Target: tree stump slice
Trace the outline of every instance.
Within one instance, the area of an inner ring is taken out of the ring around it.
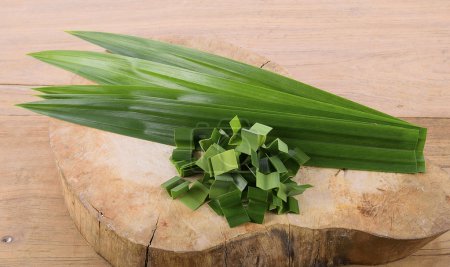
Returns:
[[[298,197],[302,214],[278,215],[267,213],[263,225],[249,223],[230,229],[224,218],[217,216],[206,204],[194,212],[176,200],[172,200],[165,191],[161,189],[160,184],[175,175],[176,171],[168,160],[173,147],[110,133],[57,120],[50,120],[50,141],[61,176],[63,192],[69,212],[79,230],[93,248],[114,266],[332,266],[342,264],[381,264],[405,257],[448,230],[450,226],[450,178],[447,173],[428,161],[427,172],[423,174],[400,174],[304,167],[299,172],[295,179],[300,182],[314,184],[313,188]],[[219,40],[178,37],[161,39],[229,57],[287,75],[283,68],[256,54]],[[89,83],[77,77],[71,81],[75,84]]]

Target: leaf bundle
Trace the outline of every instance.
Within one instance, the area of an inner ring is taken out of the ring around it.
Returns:
[[[426,129],[286,77],[236,61],[188,48],[136,37],[106,33],[90,32],[71,32],[76,36],[103,47],[113,53],[103,53],[76,51],[45,51],[32,54],[36,58],[80,75],[99,84],[91,86],[63,86],[36,88],[45,100],[21,105],[36,112],[71,122],[143,139],[173,145],[174,129],[179,127],[198,128],[200,122],[208,125],[207,134],[222,121],[229,120],[236,115],[252,124],[258,122],[274,127],[274,134],[282,139],[290,146],[301,148],[312,159],[306,164],[313,166],[394,172],[413,173],[426,171],[423,153],[426,136]]]

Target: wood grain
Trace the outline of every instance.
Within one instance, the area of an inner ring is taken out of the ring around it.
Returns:
[[[2,148],[0,152],[0,159],[3,164],[0,165],[0,177],[4,186],[0,187],[0,214],[7,214],[0,221],[1,236],[10,235],[14,237],[15,241],[9,244],[0,244],[0,266],[26,266],[31,263],[35,266],[83,266],[87,264],[91,266],[109,266],[106,262],[93,252],[91,248],[78,232],[64,207],[64,203],[53,161],[46,156],[51,153],[48,145],[47,118],[10,106],[11,102],[20,102],[32,100],[31,91],[27,87],[7,86],[0,86],[0,95],[4,95],[11,91],[15,91],[14,100],[0,102],[0,144]],[[413,122],[419,123],[429,129],[429,139],[426,150],[426,155],[436,161],[444,163],[449,163],[450,139],[450,119],[444,118],[406,118]],[[449,253],[450,247],[450,233],[446,233],[411,256],[384,266],[446,266],[450,259]],[[42,168],[47,165],[47,169]]]
[[[41,144],[46,138],[46,119],[11,106],[14,103],[29,101],[31,97],[26,85],[70,83],[70,78],[67,73],[28,58],[25,53],[47,49],[98,49],[63,33],[62,30],[99,30],[146,36],[177,35],[201,36],[229,41],[271,59],[287,68],[295,78],[398,116],[423,118],[407,118],[429,128],[429,138],[425,154],[450,172],[450,119],[449,94],[450,1],[344,1],[200,1],[165,1],[161,3],[146,1],[96,1],[3,0],[0,9],[0,70],[0,132],[0,236],[9,235],[16,237],[15,242],[6,244],[0,243],[0,266],[106,266],[105,261],[95,254],[75,229],[64,207],[56,173],[47,173],[43,167],[53,164],[43,158],[50,152]],[[450,233],[447,233],[406,259],[392,263],[387,266],[449,266]]]
[[[293,77],[302,81],[384,111],[396,116],[427,117],[450,117],[450,111],[446,105],[450,100],[448,89],[450,78],[450,2],[446,0],[395,2],[387,0],[375,1],[348,1],[337,3],[333,1],[206,1],[202,0],[184,1],[164,1],[164,5],[157,1],[111,1],[107,0],[85,1],[62,1],[57,4],[50,0],[30,1],[3,0],[0,15],[2,23],[0,45],[0,84],[68,84],[71,74],[27,57],[26,53],[48,49],[99,49],[63,32],[63,30],[98,30],[146,36],[179,35],[198,36],[225,40],[251,50],[270,59],[286,68]],[[434,105],[425,105],[432,100]]]

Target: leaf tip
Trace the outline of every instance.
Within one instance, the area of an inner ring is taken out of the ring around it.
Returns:
[[[66,30],[63,32],[76,36],[83,35],[81,34],[85,32],[82,31]]]
[[[39,52],[35,52],[27,53],[27,55],[37,59],[40,59],[45,58],[45,52],[47,51],[41,51]]]

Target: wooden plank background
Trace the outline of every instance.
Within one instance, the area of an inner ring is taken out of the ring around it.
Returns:
[[[70,83],[73,75],[27,57],[25,53],[49,49],[99,49],[67,34],[62,30],[95,30],[131,34],[150,37],[165,35],[199,36],[224,40],[260,54],[283,66],[297,79],[427,127],[430,131],[425,155],[450,172],[450,1],[444,1],[254,1],[132,1],[98,1],[2,0],[0,4],[0,137],[0,237],[13,236],[12,243],[0,242],[0,266],[109,266],[106,262],[91,249],[76,230],[65,208],[54,163],[50,158],[46,118],[12,106],[33,99],[29,88],[33,86]],[[447,233],[409,257],[387,266],[448,266],[450,262],[450,234]]]

